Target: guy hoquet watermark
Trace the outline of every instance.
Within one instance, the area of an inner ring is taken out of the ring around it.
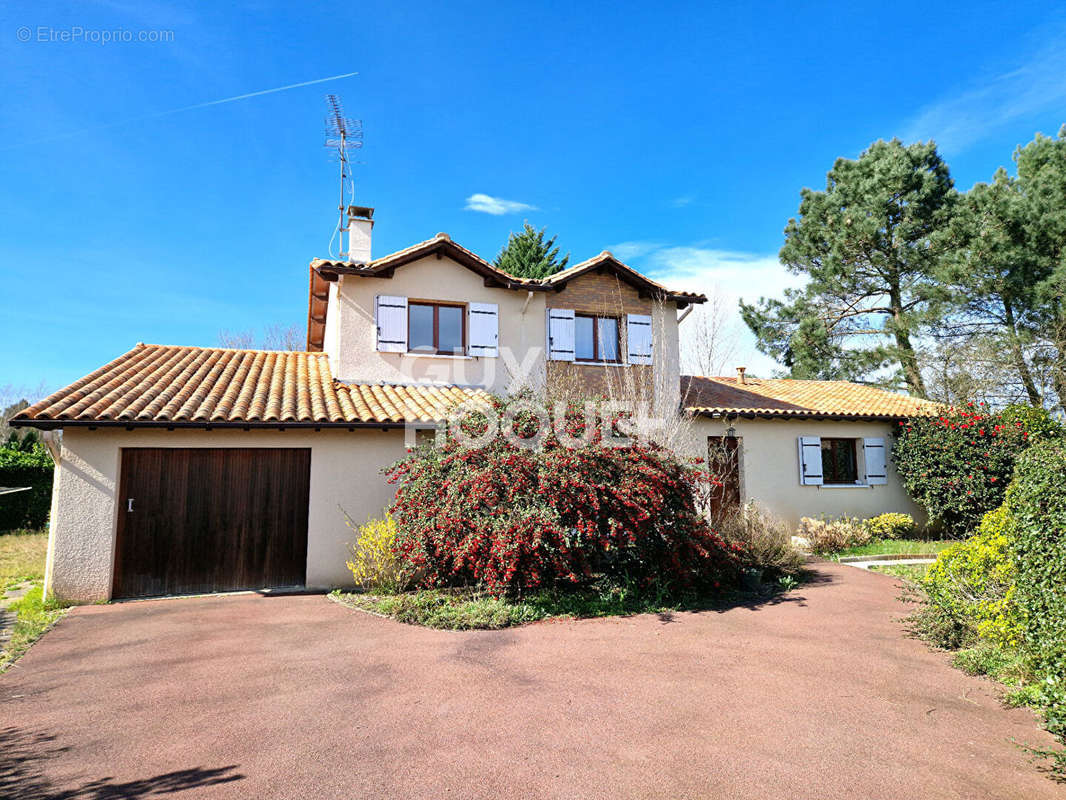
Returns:
[[[59,27],[39,25],[18,27],[15,33],[17,41],[25,43],[84,43],[105,45],[116,43],[165,43],[174,42],[174,30],[135,30],[123,28],[88,28],[80,26]]]
[[[540,450],[550,435],[563,447],[575,449],[592,445],[607,448],[629,447],[645,438],[652,438],[668,426],[668,420],[653,413],[650,404],[607,400],[583,402],[579,407],[564,401],[547,402],[526,396],[512,399],[497,408],[479,401],[467,401],[452,408],[443,421],[434,424],[410,423],[405,424],[405,445],[410,448],[416,447],[418,431],[434,431],[434,444],[440,448],[450,439],[466,449],[480,449],[499,437],[511,444],[523,449]],[[417,415],[417,409],[407,408],[408,414]]]

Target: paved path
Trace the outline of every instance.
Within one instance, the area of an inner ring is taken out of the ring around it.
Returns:
[[[1062,797],[1066,790],[1040,774],[1010,739],[1046,746],[1052,743],[1027,710],[1001,708],[992,684],[950,669],[947,657],[903,636],[894,578],[825,563],[817,583],[805,585],[776,604],[711,612],[539,624],[503,632],[439,632],[409,627],[344,608],[320,596],[275,597],[229,596],[76,608],[0,681],[0,797],[41,798],[72,797],[350,798],[533,797],[582,798],[1026,798]]]

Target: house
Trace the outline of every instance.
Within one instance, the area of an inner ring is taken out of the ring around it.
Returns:
[[[357,522],[380,515],[394,494],[380,470],[405,455],[414,428],[432,426],[457,405],[525,387],[639,399],[674,414],[682,404],[693,417],[692,451],[728,454],[713,463],[729,476],[715,502],[720,506],[753,496],[792,519],[804,514],[913,511],[886,460],[890,422],[919,410],[920,401],[849,384],[680,377],[678,351],[679,312],[706,299],[700,294],[668,290],[605,252],[542,281],[511,277],[443,234],[382,258],[371,258],[373,209],[350,206],[347,259],[310,262],[307,351],[281,352],[138,344],[132,350],[18,414],[11,424],[43,429],[57,461],[45,582],[47,590],[70,602],[265,587],[329,588],[351,583],[344,561],[353,536],[344,514]]]
[[[934,413],[938,407],[931,402],[852,382],[784,379],[763,379],[748,377],[744,368],[738,368],[736,377],[680,377],[684,411],[693,417],[694,447],[701,448],[706,441],[708,461],[723,485],[715,489],[712,506],[754,499],[773,514],[796,526],[804,516],[865,518],[889,511],[907,512],[921,521],[925,514],[908,496],[890,460],[893,427],[905,418]]]

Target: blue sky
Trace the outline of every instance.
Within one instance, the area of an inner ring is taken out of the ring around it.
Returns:
[[[308,260],[325,253],[336,217],[337,171],[323,146],[324,94],[335,91],[366,129],[356,174],[358,202],[377,207],[376,256],[443,232],[489,259],[524,220],[548,228],[578,260],[610,248],[636,266],[685,288],[719,292],[729,302],[779,292],[787,280],[774,258],[802,185],[820,187],[836,156],[855,156],[876,138],[937,139],[961,189],[987,178],[1038,130],[1051,135],[1066,121],[1066,15],[1053,3],[877,4],[849,9],[794,3],[566,3],[196,4],[112,0],[76,3],[6,3],[0,11],[0,266],[5,299],[0,317],[0,385],[60,387],[141,342],[212,345],[221,331],[305,323]],[[355,77],[174,113],[162,112],[354,71]],[[104,31],[166,31],[169,41],[84,41]],[[766,373],[772,366],[741,339],[735,356]]]

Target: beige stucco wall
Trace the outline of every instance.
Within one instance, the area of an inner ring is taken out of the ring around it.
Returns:
[[[404,456],[404,431],[375,429],[303,431],[153,430],[136,431],[70,428],[64,432],[62,457],[55,483],[45,588],[62,599],[75,602],[93,602],[110,598],[118,506],[120,447],[306,447],[311,449],[311,467],[306,586],[318,589],[349,585],[352,579],[345,566],[347,546],[354,538],[339,508],[343,508],[358,524],[381,513],[394,495],[395,488],[387,484],[379,469]]]
[[[638,298],[638,292],[612,276],[590,275],[573,280],[561,293],[528,292],[486,287],[482,277],[446,257],[432,255],[396,269],[392,278],[341,277],[331,285],[323,345],[335,377],[348,382],[443,383],[484,387],[498,393],[507,393],[519,387],[544,388],[546,381],[546,309],[548,305],[602,313],[651,313],[655,348],[652,380],[657,401],[667,408],[676,408],[679,402],[679,370],[677,305]],[[463,358],[380,352],[376,349],[375,302],[377,295],[403,296],[411,300],[496,303],[499,308],[499,358]],[[612,385],[625,386],[648,367],[625,367],[625,376],[613,374],[621,368],[552,362],[597,377],[609,370]],[[602,392],[601,381],[590,381],[590,391]]]
[[[652,309],[653,349],[653,362],[655,393],[656,401],[661,404],[657,407],[667,413],[680,406],[680,366],[678,313],[675,304],[655,302]]]
[[[392,279],[343,276],[339,279],[339,309],[336,345],[337,355],[330,361],[334,376],[345,381],[412,383],[444,383],[482,387],[501,393],[508,391],[523,371],[537,381],[543,382],[545,335],[545,300],[543,292],[534,292],[527,302],[527,292],[485,287],[483,277],[445,257],[432,255],[396,269]],[[380,352],[376,348],[375,300],[378,295],[404,296],[411,300],[496,303],[499,308],[499,358],[464,358]],[[327,333],[332,313],[332,307],[327,319]]]
[[[893,442],[890,423],[804,420],[736,419],[732,424],[741,440],[741,492],[745,501],[753,499],[764,508],[793,525],[798,525],[800,517],[868,517],[887,512],[902,512],[910,514],[920,521],[924,520],[924,514],[905,492],[889,455],[886,484],[866,487],[837,487],[800,485],[799,478],[798,436],[865,438],[882,436],[889,451]],[[729,422],[702,418],[694,422],[693,453],[706,457],[707,436],[724,436]]]

